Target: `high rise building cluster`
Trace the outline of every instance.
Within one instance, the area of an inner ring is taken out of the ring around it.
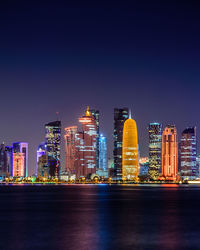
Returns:
[[[0,180],[4,180],[6,178],[11,178],[9,177],[15,178],[28,177],[28,143],[24,142],[16,142],[12,144],[12,147],[7,146],[6,147],[4,143],[1,144],[0,149]]]
[[[64,128],[65,163],[61,165],[61,121],[56,121],[45,124],[45,131],[44,142],[40,143],[37,149],[37,160],[36,175],[39,180],[59,179],[62,180],[79,180],[106,179],[110,178],[117,181],[129,181],[133,182],[142,181],[164,181],[197,180],[199,177],[199,158],[197,154],[197,148],[196,127],[187,128],[181,133],[180,142],[178,140],[177,130],[175,125],[167,125],[164,129],[161,123],[149,123],[148,127],[149,141],[149,153],[148,157],[140,157],[137,126],[136,122],[131,116],[129,108],[114,108],[114,126],[113,137],[114,141],[113,158],[108,159],[107,146],[107,139],[101,132],[100,114],[98,110],[88,108],[78,120],[77,124]],[[5,146],[4,143],[0,146],[0,179],[3,180],[8,177],[13,179],[27,177],[29,176],[28,159],[28,143],[24,142],[14,142],[11,147]]]

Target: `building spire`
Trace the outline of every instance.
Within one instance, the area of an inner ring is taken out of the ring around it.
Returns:
[[[87,106],[87,109],[85,113],[85,116],[91,116],[91,113],[89,109],[89,106]]]
[[[129,119],[133,119],[131,117],[131,109],[129,109]]]

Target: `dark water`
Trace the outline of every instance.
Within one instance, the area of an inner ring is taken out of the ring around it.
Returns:
[[[200,249],[200,186],[193,187],[175,186],[120,186],[98,185],[72,185],[58,186],[54,185],[16,186],[6,186],[0,185],[0,249],[95,249],[185,249]]]

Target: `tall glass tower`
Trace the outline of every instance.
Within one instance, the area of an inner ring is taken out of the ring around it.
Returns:
[[[107,169],[107,138],[101,134],[99,138],[99,168],[103,170],[104,171],[108,170]]]
[[[45,142],[47,149],[48,156],[48,160],[49,172],[51,177],[56,177],[58,178],[60,174],[60,152],[61,134],[61,121],[53,121],[55,122],[51,122],[45,125]]]
[[[125,120],[127,120],[129,115],[129,109],[125,107],[125,108],[120,109],[116,108],[114,110],[114,149],[113,153],[114,161],[114,176],[117,180],[121,180],[122,178],[122,145],[123,129]]]
[[[196,158],[197,158],[197,148],[196,131],[196,127],[192,127],[184,130],[181,135],[180,151],[180,155],[181,165],[180,163],[181,171],[181,176],[183,179],[192,180],[197,179],[199,176],[199,169]]]
[[[149,167],[148,172],[150,180],[155,180],[158,178],[162,171],[162,167],[161,165],[162,163],[161,158],[162,140],[162,125],[159,123],[150,123],[148,128],[149,136]]]

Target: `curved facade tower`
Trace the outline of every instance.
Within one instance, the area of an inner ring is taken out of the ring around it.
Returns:
[[[123,132],[123,136],[122,155],[122,179],[125,180],[136,180],[138,176],[138,163],[138,144],[137,127],[136,123],[133,119],[129,118],[124,123]]]

